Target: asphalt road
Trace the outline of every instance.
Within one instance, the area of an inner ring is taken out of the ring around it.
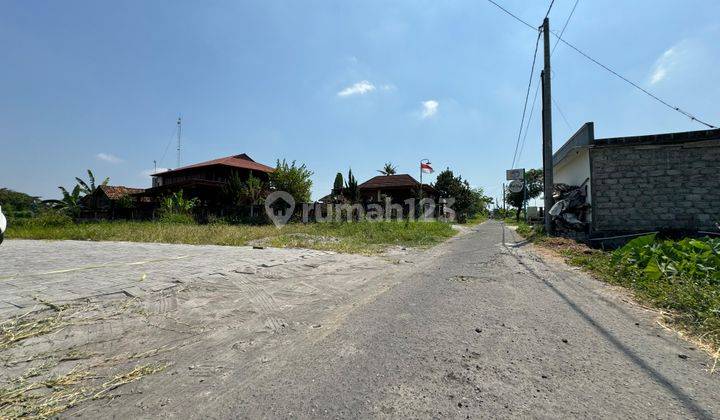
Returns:
[[[717,374],[709,375],[709,356],[657,325],[654,314],[625,301],[622,294],[571,269],[542,261],[522,243],[504,246],[502,225],[489,221],[473,232],[417,258],[416,266],[407,272],[395,287],[353,311],[327,336],[279,349],[261,371],[247,377],[241,371],[229,377],[222,391],[188,403],[185,412],[216,417],[447,417],[557,417],[708,418],[720,416],[719,381]],[[506,231],[507,241],[512,244],[519,238]]]
[[[429,251],[407,254],[402,261],[293,251],[279,266],[262,262],[263,254],[243,262],[236,259],[253,250],[211,250],[227,259],[222,265],[202,247],[177,249],[178,256],[199,253],[194,265],[210,264],[207,273],[178,288],[148,293],[141,301],[146,310],[105,321],[101,328],[63,332],[66,336],[102,343],[107,347],[86,347],[90,351],[142,351],[152,348],[168,349],[154,357],[171,367],[118,389],[114,398],[92,401],[65,412],[67,417],[116,418],[179,417],[186,418],[310,418],[427,417],[482,418],[532,417],[653,418],[710,418],[720,416],[719,375],[709,373],[712,362],[708,355],[656,323],[657,314],[633,304],[625,294],[556,261],[544,259],[497,222],[488,222]],[[168,278],[182,279],[182,270],[166,274]],[[257,269],[242,268],[251,261]]]

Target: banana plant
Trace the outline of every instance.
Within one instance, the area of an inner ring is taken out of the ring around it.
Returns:
[[[75,177],[80,189],[83,194],[90,195],[94,193],[97,189],[95,177],[92,171],[89,168],[87,171],[88,175],[88,179],[89,183],[87,183],[79,177]],[[109,177],[106,177],[100,185],[101,186],[106,186],[109,182]]]
[[[77,184],[70,193],[67,189],[61,186],[57,187],[61,190],[63,197],[61,200],[44,200],[42,203],[53,209],[62,211],[73,217],[77,217],[80,213],[81,207],[81,187]]]

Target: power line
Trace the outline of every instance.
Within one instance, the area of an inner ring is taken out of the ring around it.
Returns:
[[[161,166],[163,162],[170,145],[175,138],[177,131],[177,126],[173,127],[173,132],[167,144],[160,160],[159,161],[159,162]]]
[[[521,23],[522,23],[528,27],[535,31],[539,31],[540,30],[529,23],[520,18],[500,5],[499,4],[492,0],[487,0],[491,3],[512,17]]]
[[[679,107],[672,105],[618,73],[607,66],[601,63],[570,43],[560,37],[552,31],[550,31],[553,35],[558,36],[559,41],[568,46],[589,60],[626,82],[667,107],[680,113],[691,119],[712,129],[716,129],[717,127],[706,122]]]
[[[518,148],[521,140],[529,96],[532,84],[538,49],[541,33],[538,29],[538,36],[536,40],[535,49],[532,62],[530,76],[526,93],[521,121],[518,136],[516,142],[511,168],[514,168],[518,153]],[[551,1],[544,17],[547,18],[553,6],[555,0],[551,0]],[[493,1],[489,0],[494,4],[504,10],[506,10]]]
[[[549,31],[558,38],[559,41],[571,48],[584,57],[622,80],[669,108],[684,115],[692,120],[704,125],[712,129],[718,128],[717,127],[706,122],[679,107],[672,105],[613,70],[592,57],[564,39],[554,31]],[[528,23],[510,12],[492,0],[487,0],[520,22],[536,31],[539,30]]]
[[[553,97],[552,96],[552,101],[556,108],[559,112],[566,125],[571,132],[572,132],[572,128],[568,121],[566,117],[555,98]]]
[[[554,52],[559,42],[559,39],[562,39],[562,37],[574,13],[579,2],[579,0],[575,0],[575,1],[570,13],[567,18],[564,24],[559,36],[554,45],[551,51],[551,57]]]
[[[537,90],[536,88],[536,93],[534,97],[533,102],[531,106],[530,113],[527,124],[525,130],[525,134],[522,141],[518,155],[518,162],[522,154],[522,153],[524,149],[524,144],[526,143],[526,139],[528,135],[530,125],[534,111],[537,97]]]
[[[522,140],[517,158],[518,161],[522,155],[522,151],[524,150],[524,144],[525,144],[535,107],[535,105],[538,95],[540,84],[539,82],[536,86],[536,89],[530,111],[527,124],[525,130],[525,134]],[[561,38],[565,31],[574,13],[579,2],[579,0],[575,0],[575,1],[570,13],[566,19],[561,31],[559,38]],[[559,42],[557,39],[550,53],[551,57],[552,56]],[[565,117],[561,110],[560,112],[564,119]],[[551,3],[548,13],[553,4]],[[567,123],[567,120],[564,121]]]
[[[551,2],[549,6],[545,16],[544,18],[547,18],[548,17],[553,5],[555,0],[551,0]]]
[[[528,101],[533,79],[534,72],[537,56],[538,47],[541,34],[539,31],[536,41],[531,68],[530,76],[526,92],[521,121],[512,162],[511,168],[515,168],[514,167],[516,160],[518,149],[520,142],[523,130],[527,108]]]

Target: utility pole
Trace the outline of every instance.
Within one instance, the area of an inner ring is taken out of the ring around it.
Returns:
[[[543,146],[544,198],[544,221],[545,231],[549,234],[553,233],[552,221],[549,212],[554,203],[553,194],[553,167],[552,144],[552,128],[551,95],[550,37],[549,20],[546,16],[543,22],[542,28],[544,41],[544,69],[541,73],[542,89],[542,124]]]
[[[182,118],[183,117],[179,116],[177,122],[177,168],[181,167],[181,142]]]
[[[505,183],[503,183],[502,185],[503,199],[503,203],[502,201],[503,207],[503,219],[506,215],[505,214],[507,210],[506,200]]]

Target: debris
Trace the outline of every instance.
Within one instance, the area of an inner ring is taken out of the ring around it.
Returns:
[[[587,185],[588,179],[579,186],[572,186],[565,184],[555,184],[553,195],[555,199],[555,204],[548,212],[552,217],[554,222],[559,226],[563,228],[579,231],[584,230],[587,225],[586,218],[586,214],[590,206],[587,202]]]
[[[481,333],[483,331],[479,328],[475,328],[475,332],[477,333]]]
[[[681,359],[688,359],[688,356],[684,354],[678,354],[678,357]]]
[[[563,343],[568,344],[568,340],[566,339],[562,339],[562,341]]]

